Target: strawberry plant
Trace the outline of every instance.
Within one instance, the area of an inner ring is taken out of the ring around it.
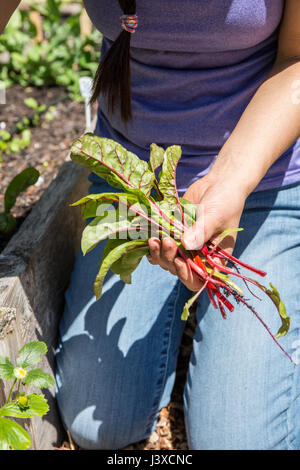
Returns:
[[[25,429],[19,424],[9,418],[31,418],[35,416],[41,417],[47,413],[49,409],[48,403],[43,394],[38,394],[34,393],[26,394],[26,387],[30,385],[39,388],[50,388],[54,386],[54,378],[39,368],[30,368],[38,363],[47,352],[47,347],[45,343],[40,341],[34,341],[27,344],[19,350],[15,366],[7,356],[0,356],[0,379],[13,381],[5,404],[0,409],[0,450],[24,450],[31,445],[31,440],[29,435]]]
[[[198,275],[202,282],[202,288],[185,304],[181,319],[186,320],[191,306],[205,289],[212,306],[219,311],[224,319],[234,308],[234,303],[242,303],[258,318],[276,343],[292,362],[291,358],[282,348],[277,339],[288,332],[290,325],[290,319],[277,289],[270,283],[268,288],[256,280],[241,273],[241,267],[264,278],[266,272],[248,265],[220,248],[220,243],[228,234],[241,228],[230,229],[221,234],[215,242],[207,241],[201,249],[194,251],[186,250],[180,240],[186,228],[194,224],[197,216],[197,206],[178,196],[176,184],[176,168],[181,155],[181,147],[176,145],[170,146],[166,150],[153,143],[150,147],[150,155],[149,162],[145,162],[113,140],[87,133],[74,142],[71,149],[71,159],[79,164],[88,168],[121,192],[111,192],[89,195],[72,204],[81,206],[83,218],[93,218],[83,231],[81,244],[83,253],[89,253],[101,240],[108,239],[94,285],[95,298],[100,299],[104,278],[110,269],[126,283],[131,283],[131,275],[145,255],[149,254],[148,241],[149,237],[171,237],[177,242],[178,254],[193,271]],[[245,297],[243,291],[234,279],[241,279],[252,295],[249,285],[252,284],[271,300],[278,312],[281,325],[275,337]],[[156,171],[161,168],[158,177]]]

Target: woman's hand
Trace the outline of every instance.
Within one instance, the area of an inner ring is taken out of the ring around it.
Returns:
[[[226,180],[221,182],[216,180],[209,174],[190,186],[183,197],[198,205],[198,219],[194,225],[186,230],[182,238],[182,244],[187,249],[198,249],[208,240],[213,240],[225,230],[238,227],[240,219],[243,209],[247,193],[237,182]],[[175,242],[172,238],[166,238],[161,241],[153,237],[149,242],[150,253],[147,257],[150,263],[154,265],[159,265],[164,269],[169,271],[174,275],[178,276],[181,281],[192,291],[197,291],[201,288],[202,283],[197,276],[190,269],[183,260],[177,253],[177,246]],[[231,253],[233,250],[237,234],[233,232],[222,241],[222,248]]]

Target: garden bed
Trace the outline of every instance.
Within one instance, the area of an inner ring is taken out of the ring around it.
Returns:
[[[13,210],[13,214],[18,219],[17,230],[45,190],[57,175],[68,155],[72,141],[84,132],[85,126],[84,104],[68,99],[56,104],[52,120],[47,120],[42,114],[40,124],[35,127],[30,127],[31,133],[31,145],[20,152],[4,155],[2,164],[0,168],[1,177],[0,182],[0,210],[1,212],[5,190],[12,178],[28,166],[36,168],[41,175],[37,183],[19,196]],[[58,87],[23,87],[16,85],[6,90],[6,105],[0,105],[0,128],[9,132],[23,118],[31,114],[31,110],[24,104],[24,98],[33,97],[38,103],[47,105],[66,96],[66,91]],[[0,234],[0,253],[12,236]],[[92,111],[95,113],[95,106]]]

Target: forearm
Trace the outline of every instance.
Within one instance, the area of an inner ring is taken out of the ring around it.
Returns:
[[[232,181],[248,195],[256,187],[272,164],[276,161],[285,150],[291,146],[300,135],[300,60],[293,60],[282,62],[275,64],[267,80],[260,86],[242,115],[235,129],[225,143],[209,173],[210,177],[220,180],[226,178]],[[298,88],[293,88],[293,84]]]
[[[18,6],[20,4],[21,0],[0,0],[0,35],[3,32],[11,16]]]

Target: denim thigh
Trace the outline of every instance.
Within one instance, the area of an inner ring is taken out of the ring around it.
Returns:
[[[78,253],[70,284],[65,294],[65,309],[60,325],[60,337],[57,352],[56,392],[57,400],[64,426],[70,431],[75,442],[85,449],[120,449],[131,443],[144,439],[151,433],[155,426],[160,409],[168,404],[174,382],[177,356],[184,324],[180,317],[184,304],[191,294],[173,275],[157,266],[153,266],[144,258],[132,276],[132,285],[124,284],[111,270],[105,279],[102,297],[96,302],[93,292],[93,283],[98,270],[105,242],[101,242],[96,248],[86,255]],[[93,176],[89,179],[94,183],[89,191],[97,193],[111,190],[107,184]]]
[[[184,395],[185,418],[189,448],[194,449],[242,449],[300,449],[300,365],[294,366],[275,343],[251,311],[241,305],[236,305],[234,312],[224,321],[219,314],[209,303],[207,297],[203,294],[197,310],[197,325]],[[253,193],[247,200],[240,224],[245,230],[239,233],[234,253],[247,263],[267,271],[267,278],[255,277],[266,286],[270,281],[278,288],[291,318],[291,328],[287,335],[278,340],[281,345],[292,357],[295,362],[299,362],[300,354],[300,185],[292,185],[282,189]],[[276,333],[280,325],[280,319],[272,302],[254,288],[253,292],[262,299],[255,298],[249,292],[245,294],[251,304],[269,327],[272,333]],[[240,284],[245,291],[246,285]]]

